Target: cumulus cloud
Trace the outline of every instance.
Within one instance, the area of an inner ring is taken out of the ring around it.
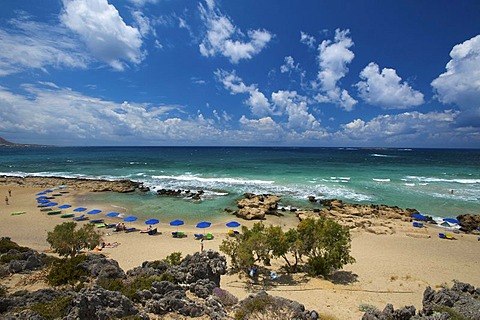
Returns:
[[[451,60],[446,64],[446,72],[443,73],[431,83],[436,93],[436,97],[443,103],[451,103],[459,106],[462,111],[462,121],[463,125],[480,126],[480,35],[478,35],[460,44],[455,45],[450,53]]]
[[[453,126],[459,114],[458,111],[448,110],[442,112],[437,112],[421,113],[416,111],[412,112],[407,112],[396,115],[380,115],[369,121],[365,121],[361,119],[357,119],[346,124],[342,125],[342,131],[337,132],[336,137],[345,140],[349,140],[365,142],[382,142],[386,144],[409,144],[428,140],[432,145],[436,142],[439,145],[448,145],[448,142],[460,141],[465,138],[465,132],[455,131]]]
[[[424,103],[423,95],[421,92],[413,90],[406,82],[400,82],[403,80],[397,75],[396,70],[384,67],[380,73],[379,67],[376,63],[370,62],[361,72],[359,77],[363,80],[356,84],[360,96],[363,100],[371,105],[378,106],[384,109],[404,109],[420,105]]]
[[[249,98],[245,102],[250,108],[253,115],[260,117],[273,114],[274,112],[273,108],[270,104],[268,100],[262,92],[260,92],[256,85],[246,85],[241,78],[237,76],[235,72],[229,72],[222,70],[217,70],[215,73],[216,79],[223,84],[224,88],[228,90],[232,94],[242,94],[249,93]]]
[[[207,29],[206,34],[199,47],[201,54],[206,57],[221,55],[227,58],[234,64],[238,63],[241,59],[249,59],[261,52],[270,41],[272,37],[271,33],[262,29],[250,30],[247,32],[249,40],[245,41],[245,35],[232,22],[229,17],[223,14],[217,9],[213,0],[206,1],[207,7],[204,7],[201,3],[199,6],[201,17]]]
[[[348,69],[347,65],[354,59],[354,53],[349,48],[353,46],[353,42],[349,35],[349,30],[344,30],[336,29],[335,34],[334,41],[328,40],[324,40],[318,47],[319,52],[318,61],[320,69],[317,76],[318,83],[314,83],[314,87],[318,87],[319,93],[316,97],[317,101],[322,102],[330,102],[338,105],[348,111],[352,110],[357,101],[351,97],[348,91],[339,87],[338,82],[348,73]]]
[[[113,68],[117,70],[122,70],[126,67],[125,62],[138,64],[144,59],[144,54],[141,49],[142,43],[141,33],[138,29],[128,25],[124,22],[117,9],[106,0],[63,0],[64,6],[64,10],[60,17],[62,22],[70,29],[75,32],[81,37],[92,54],[95,58],[108,64]]]
[[[293,57],[289,56],[288,56],[284,58],[284,63],[280,68],[281,73],[288,73],[294,71],[298,71],[300,67],[299,68],[299,64],[295,64]]]
[[[314,37],[302,31],[301,32],[300,37],[300,41],[303,45],[304,44],[313,49],[315,48],[315,45],[316,41]]]
[[[295,91],[286,91],[280,90],[277,92],[272,93],[272,101],[281,113],[285,113],[288,117],[287,127],[298,132],[302,132],[308,130],[316,130],[320,128],[320,124],[313,115],[308,112],[307,98],[300,95]]]
[[[39,69],[47,73],[47,67],[52,66],[56,68],[64,67],[71,68],[86,68],[89,61],[88,55],[79,47],[75,40],[70,37],[64,29],[58,26],[53,26],[24,19],[18,19],[9,21],[10,28],[6,29],[0,29],[0,76],[3,76],[23,71],[26,69]]]

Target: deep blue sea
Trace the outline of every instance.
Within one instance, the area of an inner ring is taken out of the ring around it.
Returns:
[[[277,194],[282,196],[281,206],[312,207],[319,205],[309,203],[306,197],[313,195],[319,198],[334,198],[356,203],[395,205],[404,208],[414,208],[425,214],[441,217],[450,217],[468,213],[480,214],[480,150],[434,149],[371,149],[337,148],[187,147],[40,147],[22,148],[0,147],[0,175],[26,175],[116,179],[129,179],[142,182],[153,190],[146,194],[139,193],[125,194],[99,193],[84,201],[110,202],[113,208],[122,208],[140,216],[193,219],[206,216],[211,219],[225,214],[224,208],[235,208],[235,202],[244,192]],[[197,202],[181,198],[157,197],[155,190],[160,188],[172,189],[205,190],[204,201]]]

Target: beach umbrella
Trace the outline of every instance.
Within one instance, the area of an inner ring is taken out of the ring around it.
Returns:
[[[180,220],[174,220],[170,222],[170,225],[173,226],[179,226],[184,224],[184,221]]]
[[[412,218],[416,220],[426,221],[428,219],[427,216],[425,216],[419,213],[414,213],[416,214],[412,214],[411,217]]]
[[[45,204],[45,207],[51,207],[56,206],[59,204],[56,202],[49,202]]]
[[[50,193],[54,191],[52,190],[48,189],[43,191],[45,193]]]
[[[37,193],[36,196],[41,196],[46,194],[46,192],[42,192],[44,191]]]
[[[87,210],[87,208],[83,207],[79,207],[73,210],[75,212],[82,212]]]
[[[443,221],[445,221],[452,224],[459,224],[459,221],[457,219],[451,218],[443,218]]]
[[[129,217],[125,217],[124,220],[126,222],[132,222],[137,220],[137,217],[133,216],[127,216]]]
[[[150,225],[158,224],[159,222],[159,220],[157,219],[150,219],[146,221],[145,220],[145,224]]]
[[[71,205],[67,204],[65,204],[58,207],[60,209],[66,209],[71,207]]]
[[[200,222],[195,226],[198,228],[207,228],[211,226],[211,223],[210,222],[202,221],[204,222]]]
[[[230,228],[235,228],[240,226],[240,223],[236,221],[233,221],[226,223],[226,226]]]
[[[110,212],[106,214],[106,216],[111,217],[116,217],[120,215],[120,213],[116,212]]]
[[[90,211],[86,212],[89,214],[97,214],[101,212],[102,210],[95,209]]]

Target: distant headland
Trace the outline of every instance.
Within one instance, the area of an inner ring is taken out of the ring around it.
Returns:
[[[12,142],[9,141],[1,137],[0,138],[0,147],[34,147],[45,146],[47,145],[29,144],[20,144]]]

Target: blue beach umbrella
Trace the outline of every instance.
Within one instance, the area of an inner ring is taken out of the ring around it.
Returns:
[[[198,228],[207,228],[211,226],[211,223],[210,222],[202,221],[204,222],[200,222],[195,226]]]
[[[127,216],[129,217],[125,217],[124,220],[126,222],[132,222],[137,220],[137,217],[133,216]]]
[[[459,221],[457,219],[451,218],[443,218],[443,221],[445,221],[452,224],[459,224]]]
[[[235,228],[240,226],[240,223],[235,221],[231,221],[231,222],[226,223],[226,226],[231,228]]]
[[[79,207],[73,210],[75,212],[82,212],[87,210],[87,208],[83,207]]]
[[[97,214],[101,212],[102,210],[95,209],[90,211],[86,212],[89,214]]]
[[[159,222],[159,220],[157,219],[150,219],[146,221],[145,220],[145,224],[150,225],[158,224]]]
[[[111,217],[116,217],[120,215],[120,213],[116,212],[110,212],[106,214],[106,216]]]
[[[184,221],[180,220],[174,220],[170,222],[170,225],[173,226],[179,226],[184,224]]]
[[[66,209],[71,207],[71,205],[67,204],[65,204],[58,207],[60,209]]]
[[[43,191],[38,193],[37,192],[36,196],[41,196],[46,194],[47,193]]]
[[[417,220],[426,221],[428,219],[427,216],[425,216],[419,213],[414,213],[416,214],[412,214],[411,217],[412,218]]]

